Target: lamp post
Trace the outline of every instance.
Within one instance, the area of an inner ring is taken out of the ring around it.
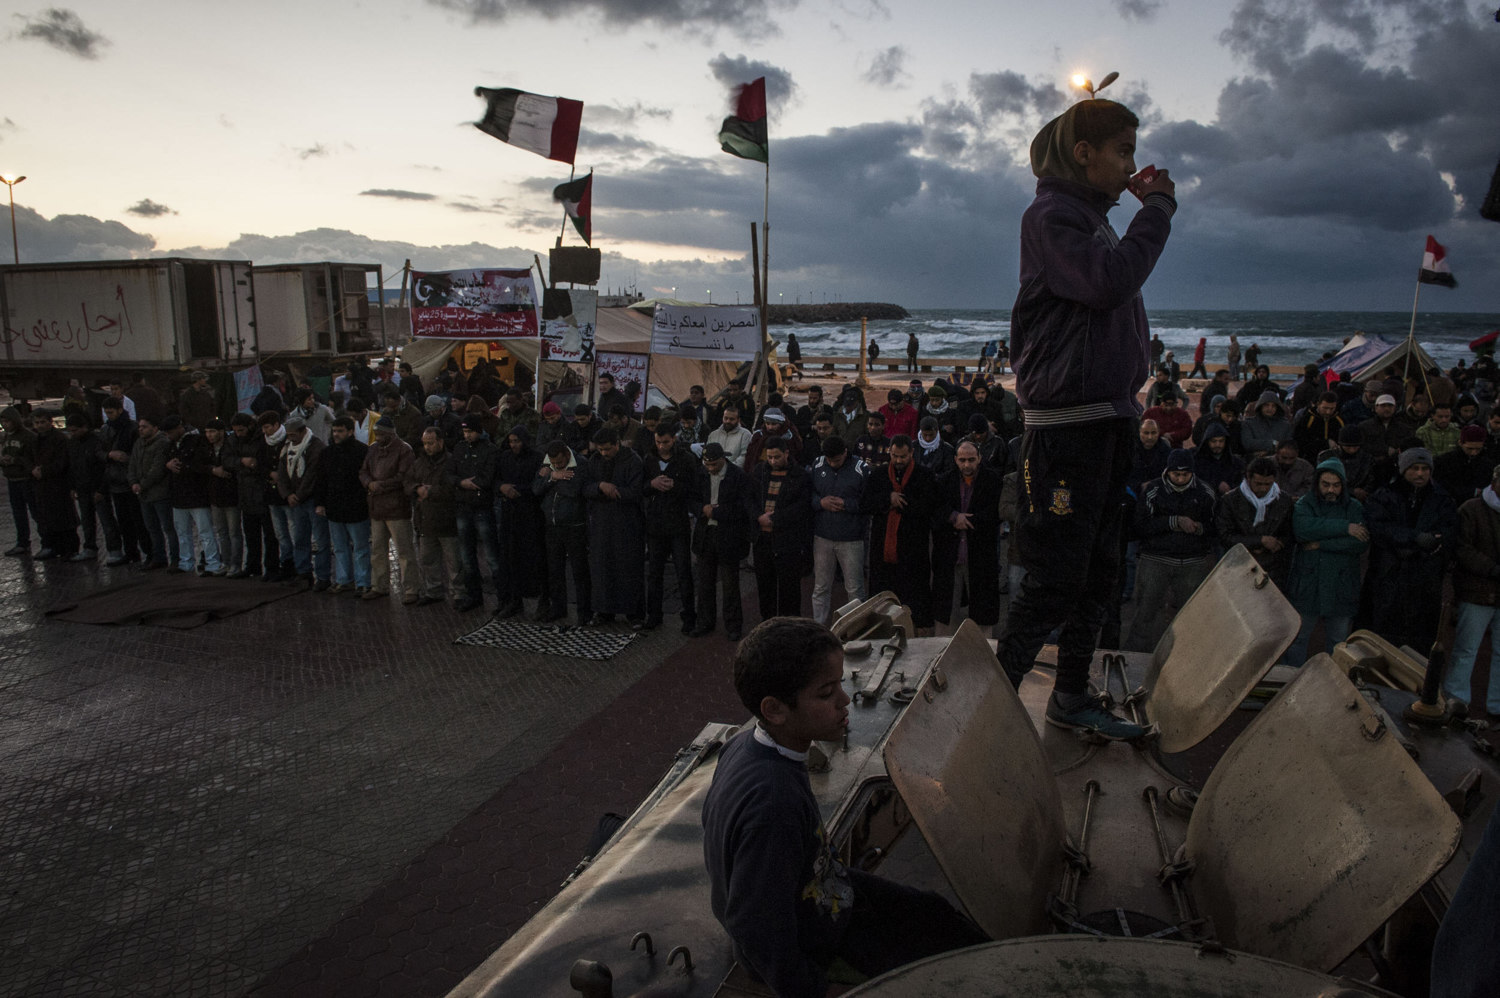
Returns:
[[[706,293],[708,297],[708,304],[712,306],[712,294],[711,289],[706,289]]]
[[[19,264],[19,254],[14,209],[14,196],[13,189],[15,185],[25,181],[25,175],[12,178],[6,175],[0,175],[0,181],[6,184],[8,188],[11,226],[13,239],[13,251],[16,264]]]

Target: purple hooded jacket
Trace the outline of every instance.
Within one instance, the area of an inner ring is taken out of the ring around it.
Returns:
[[[1038,181],[1036,198],[1022,217],[1020,291],[1011,314],[1011,352],[1017,376],[1016,394],[1024,410],[1027,428],[1041,428],[1140,415],[1136,393],[1149,374],[1149,330],[1140,291],[1164,248],[1177,202],[1165,193],[1149,194],[1121,239],[1110,226],[1106,214],[1113,203],[1108,196],[1082,184],[1051,176]]]

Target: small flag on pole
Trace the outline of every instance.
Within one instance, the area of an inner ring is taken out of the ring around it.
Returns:
[[[544,96],[509,88],[495,89],[476,87],[475,94],[486,99],[488,105],[483,120],[474,123],[477,128],[501,141],[528,150],[546,158],[571,164],[575,161],[583,102],[564,98]]]
[[[591,193],[593,172],[591,171],[587,176],[561,184],[554,188],[553,195],[554,200],[561,202],[565,211],[586,243],[591,246]]]
[[[768,163],[768,137],[765,86],[765,77],[760,77],[750,83],[742,85],[734,91],[734,114],[724,119],[719,136],[722,150],[738,157]]]
[[[1456,287],[1456,280],[1451,271],[1446,259],[1446,249],[1429,235],[1426,240],[1426,246],[1418,279],[1419,283],[1440,285],[1451,288]]]

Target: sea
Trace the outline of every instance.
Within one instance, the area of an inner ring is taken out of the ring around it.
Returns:
[[[1147,310],[1151,329],[1173,353],[1185,372],[1191,367],[1193,352],[1200,337],[1207,339],[1207,362],[1211,370],[1224,363],[1230,335],[1236,335],[1243,350],[1257,343],[1261,349],[1260,362],[1275,365],[1299,365],[1318,361],[1325,353],[1338,351],[1346,340],[1359,332],[1394,342],[1406,338],[1412,321],[1410,312]],[[882,356],[905,355],[908,332],[917,333],[922,357],[977,358],[984,341],[1009,337],[1009,310],[913,309],[907,319],[870,321],[869,334],[879,345]],[[1418,313],[1414,332],[1419,343],[1445,370],[1461,359],[1473,362],[1468,342],[1500,327],[1500,314],[1436,312]],[[854,356],[860,348],[860,324],[831,322],[772,326],[771,335],[784,345],[788,333],[795,332],[805,355]]]

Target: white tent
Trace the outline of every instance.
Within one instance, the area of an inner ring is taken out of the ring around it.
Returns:
[[[1348,372],[1352,381],[1366,380],[1394,364],[1405,374],[1407,358],[1410,354],[1412,373],[1437,367],[1436,363],[1420,344],[1408,338],[1393,342],[1358,332],[1340,351],[1319,367],[1323,370],[1331,369],[1338,373]]]

